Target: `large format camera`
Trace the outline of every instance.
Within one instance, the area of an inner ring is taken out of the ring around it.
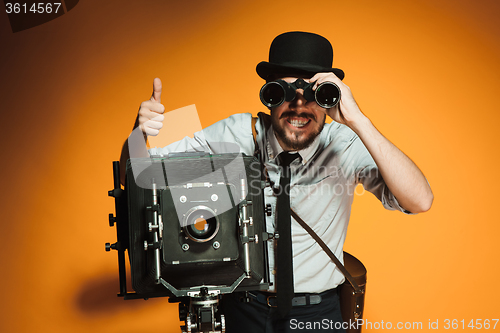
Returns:
[[[269,278],[266,241],[272,237],[265,230],[262,169],[258,158],[237,154],[224,154],[216,155],[184,153],[180,154],[171,154],[167,157],[133,159],[128,162],[125,190],[120,187],[118,162],[114,162],[115,189],[109,193],[115,197],[116,217],[110,216],[110,225],[116,224],[118,241],[114,244],[106,244],[106,250],[118,249],[120,282],[120,295],[127,299],[157,297],[169,297],[169,302],[179,302],[179,316],[186,324],[181,328],[185,332],[225,332],[224,316],[218,310],[218,303],[221,295],[232,292],[265,289],[269,288]],[[127,290],[125,256],[127,250],[129,258],[133,292]]]

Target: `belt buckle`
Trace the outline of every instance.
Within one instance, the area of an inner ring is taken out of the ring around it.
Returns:
[[[276,308],[277,306],[278,305],[274,305],[274,306],[270,304],[270,298],[272,298],[276,299],[276,296],[273,296],[271,295],[266,297],[267,305],[270,307]]]

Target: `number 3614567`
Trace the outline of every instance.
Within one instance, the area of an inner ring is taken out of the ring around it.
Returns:
[[[44,14],[58,13],[61,7],[61,3],[48,3],[42,2],[44,3],[35,3],[31,4],[21,3],[5,3],[7,15],[12,13],[17,14],[25,14],[29,13],[38,14]]]

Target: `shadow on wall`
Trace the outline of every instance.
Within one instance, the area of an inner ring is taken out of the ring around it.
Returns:
[[[124,310],[136,310],[151,305],[159,299],[149,299],[147,302],[141,299],[135,300],[124,300],[123,297],[118,297],[119,287],[118,273],[116,276],[112,275],[97,277],[84,283],[76,297],[75,302],[77,309],[84,314],[91,316],[108,315],[122,312]],[[165,298],[163,301],[168,302]]]

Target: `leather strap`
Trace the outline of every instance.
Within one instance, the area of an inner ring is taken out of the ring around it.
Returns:
[[[351,275],[325,243],[323,241],[305,221],[301,219],[293,209],[291,209],[291,215],[317,242],[335,264],[337,267],[347,279],[354,289],[356,294],[360,294],[363,293],[359,286]]]
[[[252,117],[252,131],[254,142],[256,148],[256,150],[258,146],[257,141],[257,134],[255,126],[258,118],[256,117]]]

